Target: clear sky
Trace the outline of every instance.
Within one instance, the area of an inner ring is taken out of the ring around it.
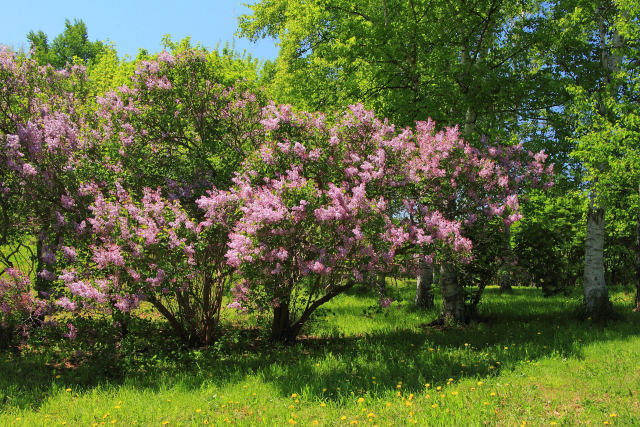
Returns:
[[[241,3],[255,3],[256,0],[102,0],[8,0],[2,2],[2,13],[4,17],[0,26],[0,44],[5,44],[17,50],[30,48],[25,35],[31,30],[42,30],[48,35],[50,41],[64,30],[65,19],[81,19],[86,23],[90,40],[107,40],[114,42],[120,56],[127,54],[135,58],[139,48],[144,48],[151,52],[159,52],[161,48],[161,39],[166,34],[170,34],[174,42],[190,35],[193,43],[199,42],[206,47],[212,49],[219,43],[222,48],[225,41],[234,42],[236,51],[245,51],[254,57],[264,59],[275,59],[277,52],[275,41],[268,39],[255,43],[251,43],[245,39],[234,38],[239,16],[250,11]]]

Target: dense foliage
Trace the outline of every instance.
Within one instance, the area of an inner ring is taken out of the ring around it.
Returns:
[[[638,8],[633,2],[613,1],[600,6],[580,1],[510,3],[501,0],[461,5],[383,0],[381,4],[268,0],[252,5],[253,14],[240,18],[240,33],[253,39],[268,36],[279,37],[282,49],[278,60],[263,66],[226,48],[219,52],[164,38],[165,51],[152,55],[142,50],[135,60],[119,59],[115,47],[89,42],[83,21],[66,22],[66,30],[49,44],[44,33],[28,33],[33,48],[28,55],[0,50],[0,218],[2,330],[13,336],[66,310],[74,318],[86,313],[106,314],[126,332],[130,319],[141,307],[150,306],[166,320],[176,338],[190,345],[210,345],[217,340],[225,307],[271,319],[271,339],[294,341],[319,307],[352,287],[376,285],[382,308],[393,304],[383,279],[416,274],[428,265],[439,281],[443,304],[439,323],[468,321],[475,316],[485,287],[493,282],[508,291],[510,284],[539,285],[547,296],[583,284],[586,314],[612,315],[605,282],[627,283],[637,279],[640,305],[640,235],[637,86]]]

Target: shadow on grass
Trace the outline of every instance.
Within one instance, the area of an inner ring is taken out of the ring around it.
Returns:
[[[637,325],[640,315],[620,304],[616,307],[624,319],[607,326],[578,320],[571,314],[579,302],[579,298],[558,297],[542,298],[536,289],[516,289],[515,294],[498,296],[497,290],[489,289],[480,310],[483,320],[462,328],[437,329],[424,326],[438,314],[434,310],[424,313],[425,321],[400,328],[386,328],[373,333],[364,331],[359,336],[322,339],[306,336],[293,346],[272,345],[256,330],[230,330],[216,347],[197,350],[183,350],[151,322],[140,322],[130,338],[118,342],[71,351],[71,347],[40,353],[36,348],[19,356],[11,353],[0,353],[0,411],[4,406],[37,407],[50,395],[67,387],[79,391],[98,387],[117,387],[122,385],[151,390],[174,386],[195,390],[207,383],[219,387],[255,376],[275,386],[283,396],[303,392],[307,399],[321,399],[339,402],[352,398],[351,393],[379,396],[399,388],[408,393],[422,392],[428,382],[433,387],[446,384],[450,379],[483,378],[498,375],[501,371],[548,356],[581,357],[583,345],[640,335]],[[412,310],[411,304],[400,304],[397,314],[402,315]],[[110,327],[95,321],[93,329]],[[384,315],[373,315],[381,322],[386,321]],[[330,310],[342,312],[346,308],[338,306]],[[404,296],[402,289],[397,289],[398,297]]]

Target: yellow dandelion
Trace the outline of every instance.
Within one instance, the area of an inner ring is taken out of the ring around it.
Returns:
[[[361,398],[358,398],[357,402],[360,403],[364,402],[364,398],[360,397]]]
[[[506,346],[505,345],[504,350],[508,350],[509,348],[510,347]]]
[[[341,415],[341,420],[346,420],[347,418],[347,417],[343,415],[342,417]]]
[[[613,413],[609,415],[611,416],[609,417],[613,418],[617,417],[617,414],[615,413]]]
[[[67,388],[66,391],[66,392],[70,392],[73,390],[71,388]]]
[[[438,405],[434,403],[435,404],[433,404],[430,406],[434,409],[438,407]]]
[[[323,402],[321,402],[320,406],[322,407],[326,407],[326,404]]]
[[[373,413],[368,413],[367,416],[369,418],[375,418],[375,414]]]
[[[390,407],[392,404],[390,402],[386,402],[386,407]]]
[[[328,389],[324,388],[323,387],[322,392],[326,392],[327,390]]]
[[[478,381],[477,384],[479,386],[480,386],[484,383],[482,381]]]
[[[406,407],[407,406],[412,406],[412,402],[408,400],[405,402]]]
[[[482,403],[485,405],[489,405],[489,402],[486,401]]]
[[[426,383],[425,386],[427,388],[431,387],[430,386],[430,383]]]
[[[203,411],[199,408],[195,410],[196,413],[200,413]]]
[[[491,392],[490,395],[492,396],[496,396],[496,393],[495,392]]]
[[[289,419],[288,422],[290,424],[297,424],[297,422],[295,420],[291,419]]]
[[[117,405],[113,408],[118,409],[120,409],[120,407],[121,406]]]
[[[401,386],[403,385],[399,384],[395,387],[399,389],[403,387]]]
[[[56,375],[55,378],[58,379],[62,376],[59,375]]]
[[[456,391],[454,391],[450,393],[454,396],[457,396],[459,393]]]
[[[296,398],[297,396],[296,392],[295,394],[294,392],[291,396],[291,398]]]
[[[319,423],[317,419],[314,419],[311,424],[312,425],[319,425]]]
[[[352,425],[358,424],[358,421],[357,420],[353,420],[349,423]]]
[[[438,391],[439,391],[443,388],[441,386],[437,386],[436,389]]]

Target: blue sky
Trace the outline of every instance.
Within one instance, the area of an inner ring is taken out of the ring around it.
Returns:
[[[120,56],[128,54],[135,58],[139,48],[145,48],[151,52],[161,51],[161,39],[166,34],[170,34],[173,40],[177,41],[190,35],[193,43],[199,42],[208,48],[214,48],[219,42],[222,47],[225,41],[233,42],[239,16],[250,11],[240,3],[255,3],[257,0],[176,0],[172,1],[162,0],[58,0],[12,0],[3,2],[2,12],[5,17],[0,28],[0,44],[4,44],[16,49],[29,48],[25,35],[31,30],[43,30],[52,39],[63,31],[65,19],[81,19],[86,23],[90,40],[109,40],[115,43]],[[235,50],[240,51],[245,50],[253,56],[262,59],[276,59],[277,49],[273,40],[264,40],[257,43],[251,43],[244,39],[235,38]]]

